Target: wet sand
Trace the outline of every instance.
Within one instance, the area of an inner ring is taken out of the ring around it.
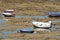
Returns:
[[[31,22],[34,20],[37,21],[47,22],[49,20],[55,20],[56,18],[55,19],[47,18],[16,18],[12,17],[10,18],[6,17],[11,20],[7,21],[5,20],[7,25],[4,26],[0,25],[1,30],[0,31],[0,38],[3,40],[21,40],[19,39],[24,40],[60,40],[59,36],[60,38],[59,34],[60,36],[60,30],[58,29],[54,31],[50,32],[45,32],[35,33],[37,34],[33,33],[29,33],[31,34],[27,33],[20,33],[16,31],[20,31],[15,29],[20,29],[24,28],[31,27],[33,26]],[[57,24],[55,25],[60,25],[58,24]],[[4,20],[4,19],[3,18],[3,20]],[[58,22],[57,21],[57,23],[58,23]],[[59,28],[59,27],[58,26],[58,28]]]
[[[17,31],[20,31],[16,29],[22,29],[22,28],[32,27],[33,26],[31,22],[35,20],[35,21],[47,22],[47,21],[52,20],[53,21],[53,23],[56,23],[56,26],[60,26],[60,22],[56,22],[56,20],[60,20],[60,17],[57,17],[57,18],[53,17],[52,18],[51,17],[45,18],[45,17],[41,18],[39,17],[39,18],[33,18],[33,17],[30,17],[30,16],[46,16],[47,14],[46,14],[47,12],[51,12],[51,11],[58,12],[60,11],[60,1],[55,1],[53,0],[53,1],[50,1],[50,0],[46,1],[46,0],[19,0],[17,1],[17,0],[14,1],[14,0],[0,0],[0,10],[2,12],[4,9],[14,9],[17,16],[29,16],[29,18],[27,18],[25,17],[25,18],[22,17],[22,18],[19,17],[19,18],[16,17],[14,18],[14,17],[11,17],[9,18],[7,17],[5,18],[5,17],[1,17],[3,21],[4,20],[4,22],[1,21],[1,23],[0,23],[0,40],[60,40],[60,29],[57,29],[58,30],[52,31],[52,32],[40,32],[40,33],[36,33],[35,35],[33,32],[32,34],[28,34],[28,33],[18,33]],[[57,27],[60,28],[60,27]],[[55,20],[55,21],[54,21]]]

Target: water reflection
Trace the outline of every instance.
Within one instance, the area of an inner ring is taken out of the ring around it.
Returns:
[[[52,30],[50,31],[60,31],[60,26],[54,26],[48,29]]]

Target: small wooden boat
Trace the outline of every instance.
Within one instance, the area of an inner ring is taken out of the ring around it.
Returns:
[[[3,15],[6,17],[14,17],[15,15],[14,10],[4,10],[2,14]]]

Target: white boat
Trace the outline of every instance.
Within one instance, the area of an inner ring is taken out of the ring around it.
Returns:
[[[6,17],[14,17],[15,15],[14,10],[4,10],[2,14]]]
[[[35,28],[40,28],[47,29],[52,27],[52,22],[51,21],[47,22],[39,22],[33,21],[32,23]]]

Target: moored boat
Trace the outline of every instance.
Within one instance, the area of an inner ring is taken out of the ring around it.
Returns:
[[[15,15],[14,10],[4,10],[2,14],[3,15],[6,17],[14,17]]]
[[[38,22],[34,21],[33,23],[32,21],[33,26],[36,28],[48,29],[52,27],[52,22],[51,21],[47,22]]]
[[[34,33],[33,28],[23,28],[25,29],[20,29],[20,32],[23,33],[33,33],[33,31]]]
[[[49,12],[47,13],[49,17],[60,17],[60,12]]]

